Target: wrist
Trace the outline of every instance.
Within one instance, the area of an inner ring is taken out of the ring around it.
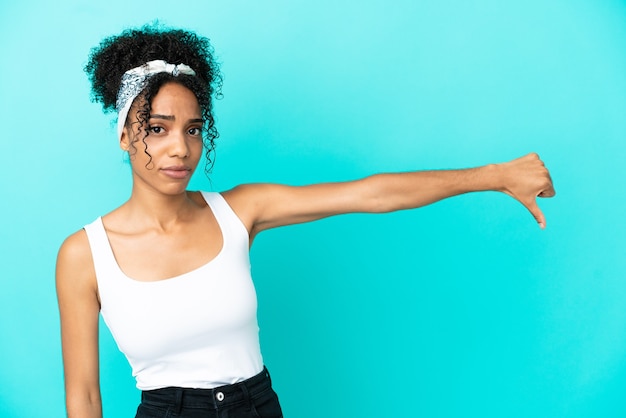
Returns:
[[[507,190],[505,183],[505,167],[501,164],[489,164],[484,166],[480,167],[481,173],[481,177],[483,184],[481,189],[487,191],[491,191],[506,192]]]
[[[514,182],[516,181],[515,174],[512,173],[512,168],[509,163],[490,164],[493,166],[493,176],[494,186],[493,190],[507,194],[513,196],[512,189],[513,191]]]

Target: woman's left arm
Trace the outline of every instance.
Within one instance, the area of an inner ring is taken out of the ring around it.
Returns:
[[[545,217],[536,202],[536,197],[552,197],[555,193],[549,173],[537,154],[533,153],[506,163],[488,165],[476,168],[457,170],[425,171],[389,174],[378,174],[355,181],[335,183],[326,183],[296,187],[271,184],[250,184],[239,186],[223,194],[226,199],[247,227],[252,237],[263,230],[286,225],[311,221],[334,215],[357,212],[378,213],[421,207],[449,197],[470,192],[491,190],[503,192],[515,198],[529,210],[541,227],[545,227]]]

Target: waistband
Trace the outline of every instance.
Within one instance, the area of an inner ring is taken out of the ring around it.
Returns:
[[[204,389],[173,387],[169,387],[146,391],[143,391],[141,399],[143,403],[161,406],[170,405],[174,406],[177,411],[183,408],[207,408],[216,409],[241,402],[247,402],[256,395],[266,390],[271,387],[271,379],[268,370],[264,367],[262,372],[250,378],[238,383],[216,387],[211,389]]]

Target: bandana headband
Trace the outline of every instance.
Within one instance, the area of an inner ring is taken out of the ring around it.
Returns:
[[[118,114],[117,128],[118,138],[121,138],[122,133],[128,113],[133,101],[146,86],[149,79],[155,74],[165,72],[177,76],[181,74],[196,76],[195,70],[184,64],[170,64],[162,60],[152,60],[138,67],[128,70],[123,74],[116,102],[116,107]]]

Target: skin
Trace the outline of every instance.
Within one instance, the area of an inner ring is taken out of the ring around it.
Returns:
[[[185,190],[202,154],[201,111],[193,92],[176,83],[167,83],[153,99],[149,133],[143,142],[136,126],[126,127],[120,141],[121,148],[129,152],[132,170],[133,186],[129,201],[103,217],[103,222],[118,264],[128,276],[141,281],[164,280],[198,268],[213,259],[222,248],[223,238],[215,217],[199,193]],[[252,240],[260,231],[280,226],[310,221],[339,214],[355,212],[380,213],[419,207],[453,196],[469,192],[490,190],[503,192],[513,197],[527,208],[541,227],[545,228],[545,217],[535,202],[537,197],[551,197],[555,194],[548,170],[536,154],[530,154],[509,162],[462,170],[430,171],[375,175],[356,181],[295,187],[272,184],[249,184],[221,193],[246,227]],[[56,279],[61,321],[67,411],[69,417],[102,417],[99,381],[98,338],[98,321],[100,306],[93,262],[85,230],[80,230],[66,239],[58,254]],[[145,154],[146,144],[152,159]],[[136,104],[129,114],[136,114]]]

